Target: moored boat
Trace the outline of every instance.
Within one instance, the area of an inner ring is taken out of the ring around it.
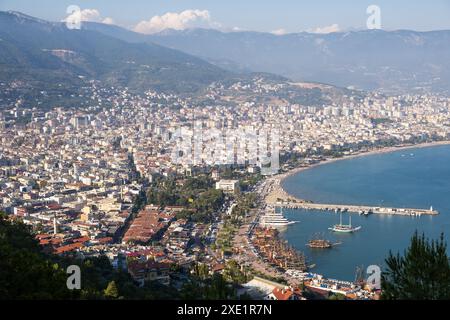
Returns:
[[[314,249],[325,249],[332,248],[333,244],[330,241],[322,239],[315,239],[317,240],[312,240],[308,242],[307,246]]]
[[[260,221],[260,225],[264,227],[285,227],[289,225],[297,223],[294,221],[290,221],[284,217],[282,212],[278,213],[274,207],[273,209],[266,211],[264,215],[261,216]]]
[[[340,223],[329,228],[331,231],[339,233],[352,233],[360,230],[361,228],[361,226],[355,227],[352,226],[351,219],[351,215],[349,218],[349,223],[348,225],[344,225],[342,222],[342,213],[340,216]]]

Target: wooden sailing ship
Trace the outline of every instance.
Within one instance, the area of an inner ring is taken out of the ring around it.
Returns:
[[[254,243],[255,247],[261,256],[267,259],[269,263],[277,267],[280,267],[284,269],[293,269],[305,271],[307,269],[305,256],[287,244],[287,242],[280,239],[278,231],[267,228],[258,228],[255,233],[256,237]]]
[[[330,241],[324,238],[323,235],[317,234],[305,245],[313,249],[329,249],[336,245],[337,245],[341,243],[333,243]]]

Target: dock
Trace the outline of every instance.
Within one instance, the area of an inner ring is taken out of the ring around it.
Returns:
[[[430,209],[404,208],[385,207],[377,206],[357,205],[335,204],[319,204],[300,199],[287,193],[281,186],[281,180],[278,178],[269,180],[267,189],[268,191],[267,196],[265,196],[265,201],[267,205],[285,208],[311,210],[342,212],[346,212],[362,214],[374,214],[393,215],[418,217],[425,215],[432,216],[439,215],[439,212],[431,207]]]
[[[432,215],[437,215],[440,213],[432,208],[428,209],[404,208],[382,207],[373,206],[351,205],[329,204],[320,204],[304,202],[277,202],[275,205],[279,207],[295,209],[315,210],[326,211],[343,212],[375,214],[393,215],[410,216]]]

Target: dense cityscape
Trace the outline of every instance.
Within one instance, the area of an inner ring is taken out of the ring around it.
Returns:
[[[439,202],[437,207],[396,206],[380,198],[376,204],[316,201],[285,187],[286,179],[327,164],[399,151],[399,158],[414,158],[404,150],[450,145],[450,98],[447,85],[448,67],[445,63],[424,62],[427,72],[410,62],[409,55],[437,56],[449,37],[445,31],[436,34],[373,30],[287,33],[214,30],[175,25],[158,28],[155,24],[175,20],[175,13],[141,22],[134,29],[115,26],[111,18],[101,19],[96,9],[68,10],[66,19],[51,23],[16,11],[0,11],[0,300],[72,300],[321,300],[449,299],[448,277],[450,271],[444,235],[430,243],[417,230],[403,256],[386,249],[384,269],[372,264],[367,270],[355,265],[356,273],[352,281],[316,271],[321,252],[338,251],[342,243],[365,231],[351,216],[414,219],[423,215],[431,219],[449,214]],[[405,61],[368,59],[351,61],[354,48],[361,46],[359,36],[384,43],[392,57],[406,55]],[[277,75],[268,61],[284,58],[262,44],[279,40],[281,51],[305,49],[305,61],[291,71],[288,59]],[[236,52],[221,52],[212,58],[210,48],[197,58],[190,42],[207,40],[212,35],[224,42],[236,41]],[[311,226],[291,217],[306,217],[298,212],[337,215],[340,223],[324,228],[328,234],[313,234]],[[301,224],[309,240],[290,241],[285,230]],[[188,10],[179,14],[186,19],[210,19],[208,12]],[[95,16],[76,28],[69,23],[81,13]],[[223,59],[222,54],[242,57],[242,61]],[[71,277],[69,270],[81,271],[81,278]],[[377,228],[375,241],[387,235]],[[426,185],[424,176],[413,183]],[[245,59],[254,54],[254,65]],[[335,240],[333,234],[350,236]],[[343,223],[343,214],[348,215],[348,224]],[[434,43],[421,51],[423,43]],[[255,45],[260,53],[247,49]],[[254,69],[267,63],[267,69]]]
[[[188,274],[194,265],[204,264],[210,273],[223,272],[228,264],[237,262],[240,269],[282,279],[292,287],[293,298],[300,283],[292,272],[306,272],[307,266],[289,268],[279,261],[271,264],[279,267],[261,266],[269,262],[258,252],[254,260],[248,261],[245,248],[232,245],[238,237],[244,237],[240,229],[256,221],[264,209],[263,200],[264,177],[259,174],[261,163],[249,165],[234,163],[224,166],[212,166],[205,163],[192,164],[189,157],[171,158],[172,150],[177,147],[172,136],[180,127],[191,127],[200,121],[202,130],[214,129],[218,130],[252,128],[277,130],[279,137],[279,149],[286,160],[281,171],[294,165],[286,155],[301,154],[304,166],[329,157],[337,157],[388,146],[445,140],[449,138],[449,113],[450,99],[436,95],[414,95],[389,97],[373,93],[362,97],[346,96],[344,105],[311,106],[296,104],[258,104],[250,99],[231,108],[212,102],[208,106],[197,107],[185,99],[164,93],[148,92],[143,96],[132,94],[127,89],[101,88],[93,83],[87,98],[92,105],[74,110],[60,107],[45,112],[17,100],[13,106],[3,109],[1,119],[1,184],[2,210],[32,226],[38,232],[36,237],[45,249],[56,254],[83,257],[106,255],[113,266],[127,270],[136,282],[143,285],[145,280],[158,281],[166,285],[175,284],[182,285],[183,274]],[[204,192],[193,199],[148,198],[149,190],[158,189],[167,181],[181,187],[191,183],[193,189],[197,178],[207,181]],[[217,206],[198,206],[204,193],[218,201]],[[240,207],[242,200],[249,196],[260,198],[258,203]],[[369,293],[348,289],[352,297],[368,297]],[[255,95],[262,88],[256,79],[251,89]],[[214,97],[220,102],[223,94],[220,89],[214,88]],[[277,94],[277,87],[267,85],[265,89]],[[233,87],[236,91],[243,90],[237,82]],[[195,213],[205,213],[195,219]],[[244,159],[250,156],[243,150]],[[248,245],[255,241],[248,237]],[[206,145],[214,141],[201,141]]]

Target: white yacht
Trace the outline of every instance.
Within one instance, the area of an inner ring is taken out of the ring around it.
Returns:
[[[260,225],[264,227],[283,227],[296,223],[295,221],[289,221],[283,216],[282,209],[280,213],[276,212],[276,208],[269,208],[265,213],[265,214],[261,216],[260,221]]]

